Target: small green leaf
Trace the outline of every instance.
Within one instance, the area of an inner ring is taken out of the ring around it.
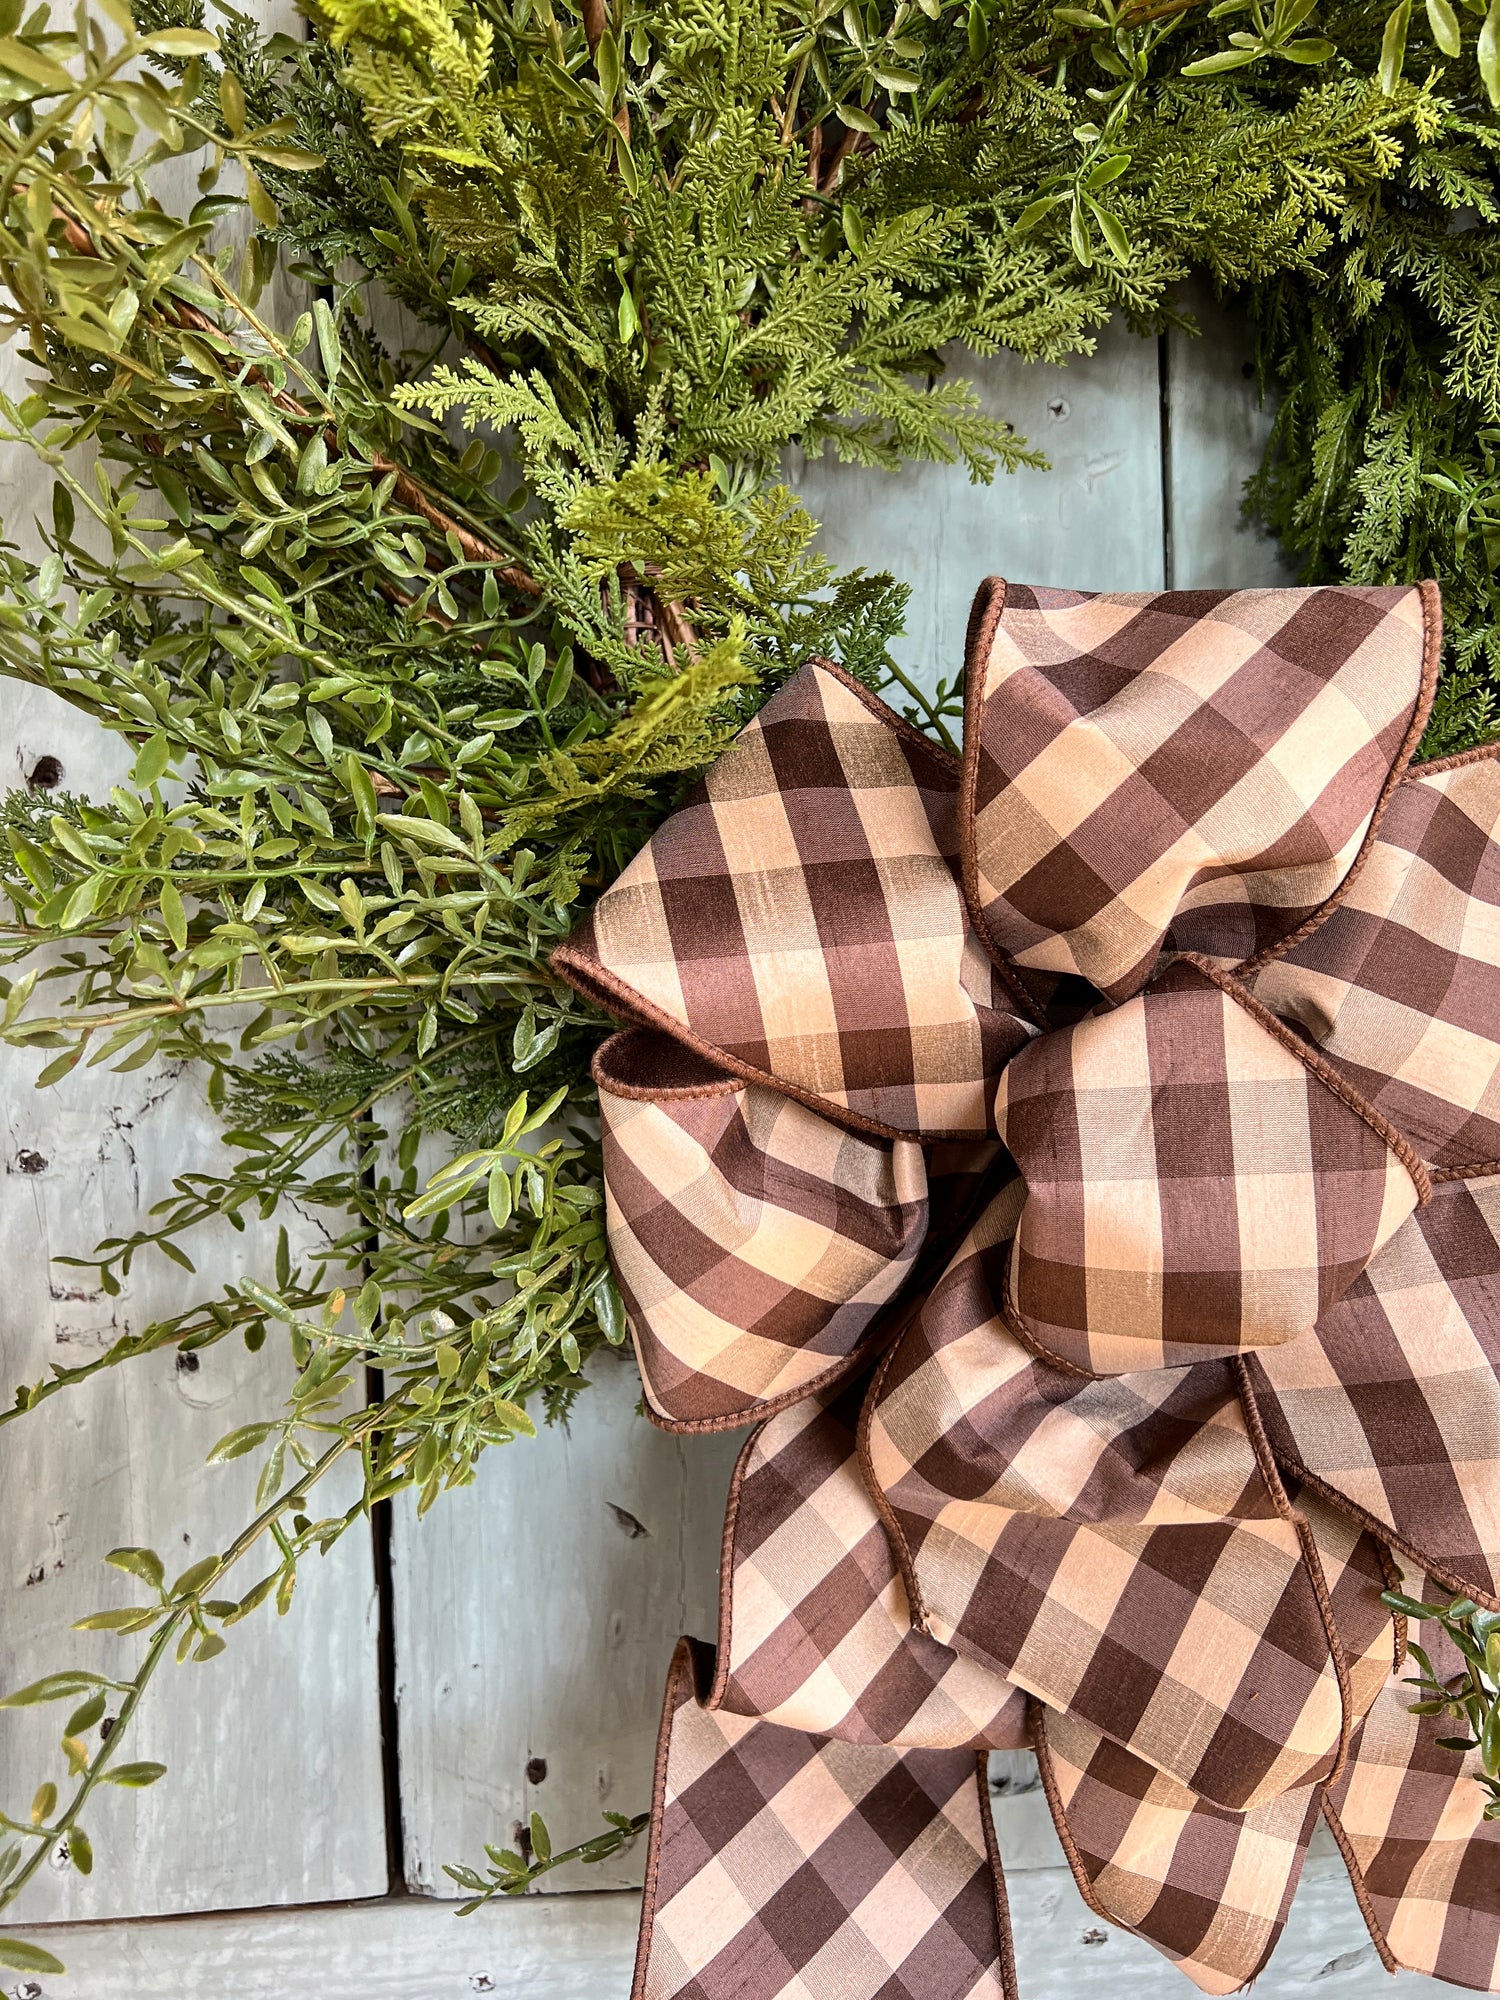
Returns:
[[[190,1566],[178,1577],[172,1587],[170,1595],[174,1601],[192,1597],[199,1593],[221,1568],[221,1560],[217,1555],[204,1558]]]
[[[622,1301],[613,1277],[607,1274],[604,1280],[596,1289],[592,1298],[596,1318],[607,1341],[612,1345],[619,1346],[626,1337],[627,1325]]]
[[[1451,58],[1457,58],[1461,53],[1461,36],[1457,17],[1448,0],[1425,0],[1428,22],[1435,42],[1442,53]]]
[[[530,1829],[532,1850],[538,1860],[544,1863],[550,1862],[552,1855],[552,1847],[549,1833],[540,1815],[534,1812],[530,1815]]]
[[[218,38],[210,32],[188,28],[170,28],[152,34],[144,38],[142,46],[146,49],[173,56],[189,57],[216,53],[219,47]]]
[[[38,84],[45,92],[58,93],[73,90],[74,82],[68,71],[38,49],[11,37],[0,38],[0,70]]]
[[[325,385],[331,387],[338,379],[342,366],[342,350],[336,322],[331,308],[324,299],[314,301],[313,312]]]
[[[158,1782],[166,1773],[167,1767],[159,1763],[140,1761],[114,1767],[105,1772],[103,1782],[115,1785],[125,1789],[144,1789]]]
[[[133,1629],[142,1629],[159,1615],[159,1609],[134,1606],[102,1610],[75,1621],[73,1629],[87,1631],[129,1631]]]
[[[182,898],[174,884],[169,880],[163,880],[158,901],[163,922],[173,943],[180,952],[186,949],[188,934],[187,918]]]
[[[1231,49],[1218,52],[1211,56],[1199,59],[1184,66],[1181,73],[1184,77],[1197,78],[1221,74],[1250,64],[1260,59],[1265,51],[1259,47],[1251,49]]]
[[[105,1558],[106,1563],[125,1572],[140,1577],[154,1589],[159,1589],[164,1581],[164,1568],[160,1557],[151,1549],[140,1547],[122,1547],[111,1551]]]
[[[1486,1774],[1492,1777],[1500,1775],[1500,1701],[1491,1704],[1486,1715],[1480,1738],[1481,1761]]]
[[[1492,108],[1500,109],[1500,0],[1492,0],[1479,34],[1477,46],[1478,67]]]
[[[1387,18],[1382,37],[1381,52],[1377,74],[1381,90],[1387,97],[1393,94],[1402,74],[1410,16],[1411,0],[1402,0]]]
[[[364,765],[355,752],[349,751],[344,756],[344,782],[354,801],[362,832],[367,840],[373,840],[376,831],[378,804],[373,783]]]
[[[59,1700],[76,1699],[79,1694],[96,1687],[107,1687],[111,1685],[104,1676],[80,1670],[53,1674],[0,1698],[0,1708],[21,1708]]]
[[[1023,234],[1028,232],[1043,218],[1069,198],[1064,192],[1058,192],[1037,198],[1022,210],[1014,225],[1015,234]]]
[[[1091,269],[1094,261],[1093,247],[1081,203],[1074,202],[1070,216],[1070,241],[1076,261],[1085,269]]]
[[[0,1964],[12,1970],[58,1976],[64,1975],[66,1969],[63,1963],[48,1951],[15,1938],[0,1937]]]
[[[487,1204],[492,1221],[497,1229],[504,1229],[510,1220],[513,1209],[513,1186],[509,1174],[498,1160],[489,1175],[487,1186]]]
[[[1128,265],[1131,260],[1132,250],[1130,239],[1123,225],[1115,215],[1090,197],[1088,201],[1088,207],[1114,258],[1122,265]]]
[[[254,1422],[240,1427],[225,1436],[210,1450],[206,1462],[210,1464],[225,1463],[245,1455],[255,1449],[279,1427],[273,1422]]]
[[[69,1860],[79,1874],[86,1876],[92,1874],[94,1856],[90,1840],[82,1828],[76,1825],[69,1829],[66,1839]]]
[[[104,1714],[106,1703],[105,1690],[96,1690],[94,1694],[75,1711],[65,1726],[64,1734],[71,1737],[77,1737],[98,1725]]]

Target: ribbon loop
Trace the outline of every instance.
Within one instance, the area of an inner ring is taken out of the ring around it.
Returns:
[[[1023,967],[1084,976],[1115,1002],[1141,990],[1166,943],[1234,964],[1293,932],[1348,876],[1385,789],[1419,733],[1436,670],[1440,615],[1435,587],[1084,594],[993,583],[980,596],[970,630],[966,724],[971,902],[993,949]]]
[[[952,762],[839,668],[818,661],[802,669],[749,723],[684,807],[663,825],[552,959],[561,975],[619,1015],[656,1026],[741,1078],[768,1084],[855,1129],[927,1140],[986,1136],[994,1076],[1037,1030],[1023,990],[986,956],[969,923],[958,879],[958,773]]]
[[[610,1252],[629,1315],[651,1409],[667,1427],[706,1429],[748,1423],[846,1373],[875,1314],[900,1288],[923,1241],[927,1223],[927,1176],[922,1150],[911,1141],[878,1141],[845,1131],[776,1091],[725,1074],[662,1035],[638,1028],[605,1042],[594,1064],[600,1098]]]
[[[1415,1206],[1426,1185],[1418,1161],[1381,1120],[1364,1115],[1310,1066],[1296,1043],[1228,981],[1222,986],[1195,964],[1179,962],[1145,994],[1041,1039],[1014,1060],[1000,1078],[995,1122],[1028,1184],[1006,1291],[1011,1324],[1037,1352],[1091,1375],[1202,1362],[1299,1338],[1337,1300]]]
[[[1362,869],[1317,929],[1250,975],[1256,998],[1303,1030],[1322,1055],[1381,1112],[1408,1134],[1426,1160],[1447,1174],[1491,1172],[1500,1164],[1500,761],[1490,752],[1411,770],[1394,792]]]
[[[998,1194],[880,1371],[870,1396],[864,1462],[887,1511],[914,1603],[937,1639],[1079,1719],[1199,1794],[1235,1811],[1261,1804],[1329,1767],[1348,1728],[1346,1689],[1330,1649],[1329,1611],[1306,1567],[1307,1548],[1274,1471],[1256,1449],[1228,1363],[1088,1380],[1042,1363],[1011,1334],[995,1304],[1005,1245],[1021,1203],[1019,1182]]]

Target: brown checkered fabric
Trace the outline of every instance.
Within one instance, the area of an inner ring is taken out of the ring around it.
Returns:
[[[1000,1079],[995,1116],[1029,1189],[1006,1282],[1011,1322],[1036,1351],[1093,1374],[1155,1369],[1295,1340],[1339,1297],[1419,1201],[1409,1154],[1307,1066],[1293,1037],[1279,1038],[1240,1003],[1243,989],[1223,989],[1195,965],[1180,960],[1142,996],[1039,1039],[1014,1059]]]
[[[1312,1479],[1446,1587],[1494,1607],[1500,1594],[1500,1178],[1437,1184],[1430,1205],[1413,1215],[1308,1339],[1252,1357],[1248,1373],[1272,1449],[1292,1476]]]
[[[1285,1925],[1324,1790],[1315,1783],[1290,1790],[1247,1813],[1235,1813],[1207,1802],[1068,1715],[1044,1711],[1034,1730],[1047,1788],[1081,1892],[1099,1914],[1147,1939],[1206,1993],[1227,1995],[1261,1973]]]
[[[1500,1823],[1482,1820],[1487,1796],[1471,1775],[1479,1755],[1444,1748],[1437,1739],[1461,1733],[1451,1717],[1412,1715],[1413,1691],[1395,1677],[1385,1687],[1358,1735],[1347,1773],[1329,1791],[1323,1808],[1348,1862],[1361,1907],[1383,1961],[1391,1971],[1403,1967],[1482,1991],[1500,1990]],[[1414,1622],[1410,1636],[1425,1648],[1440,1678],[1449,1679],[1462,1666],[1456,1649],[1434,1620]],[[1421,1601],[1443,1600],[1447,1592],[1414,1575],[1401,1588]]]
[[[1025,1698],[1021,1690],[913,1627],[906,1593],[883,1525],[860,1472],[855,1433],[865,1385],[860,1384],[800,1403],[767,1422],[745,1450],[732,1490],[720,1650],[725,1679],[717,1699],[726,1710],[856,1742],[940,1749],[960,1747],[1015,1748],[1026,1743]]]
[[[1007,1328],[995,1296],[1024,1189],[1015,1181],[997,1197],[881,1370],[868,1418],[868,1466],[888,1508],[912,1591],[935,1637],[1107,1736],[1196,1792],[1238,1811],[1262,1802],[1328,1768],[1348,1724],[1339,1668],[1299,1527],[1252,1441],[1229,1362],[1095,1380],[1059,1371],[1030,1353]]]
[[[1014,990],[972,934],[958,879],[958,773],[949,760],[840,669],[814,662],[773,697],[717,763],[692,799],[659,830],[552,960],[558,972],[618,1014],[664,1028],[725,1067],[884,1134],[961,1137],[989,1133],[993,1077],[1033,1032]]]
[[[1253,989],[1265,1006],[1302,1027],[1325,1057],[1439,1169],[1470,1173],[1500,1164],[1500,752],[1498,747],[1433,767],[1416,767],[1393,794],[1366,862],[1329,918],[1298,946],[1272,960],[1254,976]]]
[[[1165,943],[1235,963],[1294,931],[1347,877],[1402,747],[1410,744],[1436,664],[1440,612],[1434,587],[1089,594],[993,585],[971,623],[966,734],[972,790],[971,896],[993,948],[1023,966],[1082,976],[1117,1000],[1142,987]]]
[[[655,1418],[687,1431],[755,1421],[730,1494],[717,1651],[683,1642],[664,1721],[635,2000],[955,2000],[1012,1994],[1001,1890],[975,1757],[1035,1737],[1058,1830],[1085,1897],[1216,1994],[1254,1979],[1277,1941],[1319,1809],[1336,1829],[1382,1957],[1500,1991],[1500,1855],[1473,1778],[1410,1714],[1384,1589],[1402,1564],[1500,1609],[1500,750],[1408,770],[1431,698],[1440,616],[1432,588],[1097,595],[986,586],[975,609],[961,771],[839,670],[814,662],[777,694],[555,958],[561,974],[630,1024],[598,1057],[610,1242]]]
[[[1284,1925],[1324,1793],[1321,1783],[1298,1786],[1245,1813],[1231,1812],[1196,1795],[1071,1716],[1037,1707],[1032,1711],[1032,1728],[1050,1801],[1082,1893],[1099,1913],[1136,1932],[1177,1964],[1201,1989],[1217,1995],[1238,1989],[1262,1971]],[[1294,1495],[1317,1545],[1334,1617],[1348,1652],[1355,1713],[1367,1714],[1393,1670],[1392,1624],[1379,1599],[1387,1578],[1374,1540],[1312,1493]]]
[[[984,1759],[970,1750],[901,1750],[852,1743],[709,1710],[695,1698],[695,1670],[706,1677],[707,1663],[684,1641],[672,1665],[660,1746],[647,1895],[634,1992],[641,2000],[799,2000],[817,1994],[851,2000],[1010,2000],[1014,1990],[1001,1880],[992,1859]]]
[[[922,1150],[911,1140],[883,1141],[844,1131],[778,1092],[725,1075],[652,1030],[630,1030],[603,1045],[593,1066],[599,1083],[609,1243],[652,1409],[668,1424],[745,1423],[846,1370],[874,1316],[901,1286],[926,1233],[928,1184]]]

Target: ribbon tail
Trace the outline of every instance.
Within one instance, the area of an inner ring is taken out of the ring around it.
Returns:
[[[970,1750],[902,1750],[817,1736],[709,1709],[704,1700],[714,1678],[714,1649],[683,1638],[671,1664],[657,1755],[651,1832],[632,2000],[775,2000],[779,1994],[834,1993],[850,2000],[1016,2000],[1008,1911],[988,1807],[985,1754]]]
[[[1223,1995],[1242,1989],[1262,1972],[1285,1926],[1323,1795],[1321,1783],[1305,1784],[1243,1814],[1213,1805],[1073,1718],[1032,1703],[1031,1726],[1048,1805],[1079,1890],[1094,1912],[1152,1944],[1206,1994]]]
[[[1461,1758],[1438,1741],[1462,1726],[1449,1715],[1412,1715],[1413,1691],[1394,1675],[1385,1686],[1356,1738],[1345,1774],[1327,1790],[1323,1813],[1344,1857],[1362,1914],[1386,1970],[1416,1971],[1480,1991],[1500,1991],[1500,1823],[1483,1818],[1488,1794],[1474,1779],[1478,1752]],[[1439,1675],[1446,1679],[1456,1662],[1456,1651],[1436,1624],[1425,1620],[1419,1636]],[[1403,1587],[1421,1596],[1427,1579],[1409,1577]]]

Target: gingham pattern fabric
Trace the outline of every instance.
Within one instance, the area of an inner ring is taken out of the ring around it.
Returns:
[[[990,943],[1020,966],[1081,975],[1115,999],[1143,986],[1165,942],[1236,962],[1292,932],[1344,881],[1365,836],[1399,752],[1409,740],[1435,660],[1437,592],[1433,588],[1208,591],[1097,595],[996,585],[981,600],[972,631],[966,724],[972,791],[971,895]]]
[[[1067,1832],[1066,1849],[1081,1891],[1098,1914],[1148,1939],[1204,1992],[1221,1995],[1238,1990],[1260,1974],[1284,1926],[1318,1814],[1323,1787],[1314,1783],[1289,1790],[1249,1813],[1234,1813],[1208,1803],[1069,1716],[1043,1711],[1034,1730],[1050,1804]]]
[[[559,972],[619,1014],[662,1027],[743,1077],[764,1081],[867,1130],[927,1138],[989,1133],[993,1076],[1034,1031],[1015,989],[973,936],[958,880],[958,773],[953,764],[837,668],[818,662],[802,669],[741,733],[688,803],[663,825],[552,960]]]
[[[983,1759],[970,1750],[906,1750],[860,1745],[709,1710],[695,1698],[695,1655],[684,1641],[673,1663],[660,1747],[647,1901],[634,1990],[645,2000],[782,2000],[826,1992],[843,2000],[1010,2000],[1013,1991],[1000,1878],[991,1858]]]
[[[1328,1495],[1362,1517],[1407,1560],[1428,1567],[1443,1586],[1494,1607],[1500,1594],[1500,1178],[1438,1184],[1428,1207],[1414,1214],[1308,1339],[1254,1356],[1247,1372],[1271,1448],[1291,1476],[1314,1478]]]
[[[1482,1819],[1487,1795],[1472,1777],[1479,1753],[1458,1754],[1438,1742],[1458,1729],[1451,1717],[1414,1716],[1411,1691],[1394,1678],[1382,1691],[1356,1739],[1350,1765],[1342,1780],[1328,1788],[1323,1811],[1343,1850],[1371,1936],[1388,1970],[1411,1969],[1485,1992],[1500,1988],[1500,1824]],[[1415,1621],[1409,1636],[1426,1650],[1439,1677],[1446,1681],[1461,1669],[1457,1650],[1434,1620]],[[1423,1602],[1441,1601],[1447,1593],[1419,1574],[1403,1579],[1402,1590]]]
[[[746,1447],[729,1500],[731,1525],[721,1610],[720,1659],[726,1675],[717,1698],[726,1710],[850,1741],[943,1749],[958,1747],[1016,1748],[1028,1741],[1022,1690],[913,1627],[907,1596],[883,1525],[859,1470],[855,1432],[864,1389],[857,1387],[808,1400],[768,1421]]]
[[[1407,1134],[1431,1165],[1454,1174],[1492,1169],[1500,1162],[1500,768],[1500,751],[1491,749],[1410,774],[1393,794],[1367,859],[1336,909],[1304,942],[1269,962],[1253,976],[1253,991],[1263,1003],[1298,1026],[1367,1100]]]
[[[1500,755],[1407,768],[1431,700],[1441,620],[1433,588],[1095,595],[985,586],[972,619],[961,771],[836,668],[806,667],[766,707],[555,959],[560,973],[632,1026],[599,1059],[611,1247],[656,1418],[685,1430],[763,1419],[741,1454],[726,1530],[718,1646],[678,1654],[665,1715],[635,2000],[896,2000],[1013,1992],[999,1884],[973,1758],[1032,1735],[1066,1854],[1088,1899],[1217,1994],[1255,1978],[1277,1940],[1318,1811],[1335,1827],[1382,1956],[1464,1983],[1500,1989],[1500,1858],[1463,1760],[1409,1716],[1384,1589],[1403,1568],[1500,1610]]]
[[[631,1030],[605,1044],[597,1056],[610,1253],[635,1335],[646,1395],[662,1420],[691,1427],[752,1421],[786,1396],[801,1397],[847,1368],[875,1314],[903,1283],[927,1230],[926,1168],[921,1148],[909,1140],[883,1141],[847,1132],[774,1090],[710,1071],[645,1095],[635,1079],[655,1061],[672,1077],[673,1045],[651,1030]]]
[[[1162,1368],[1296,1340],[1341,1296],[1427,1190],[1414,1160],[1308,1067],[1293,1036],[1281,1039],[1248,1010],[1243,989],[1219,986],[1193,963],[1179,961],[1146,993],[1031,1044],[999,1079],[996,1122],[1028,1185],[1006,1287],[1011,1324],[1037,1352],[1095,1375]]]
[[[1024,1190],[1014,1181],[997,1197],[881,1370],[871,1395],[867,1439],[869,1470],[886,1503],[913,1594],[937,1638],[1099,1731],[1201,1795],[1243,1811],[1329,1768],[1346,1726],[1346,1701],[1325,1615],[1292,1511],[1256,1454],[1229,1363],[1090,1381],[1042,1363],[1011,1334],[995,1304],[995,1287]]]
[[[1231,1812],[1198,1796],[1069,1715],[1033,1706],[1031,1725],[1049,1795],[1080,1890],[1099,1913],[1143,1936],[1209,1994],[1235,1991],[1262,1971],[1284,1925],[1324,1794],[1321,1783],[1295,1787],[1245,1813]],[[1394,1665],[1391,1622],[1379,1600],[1388,1579],[1375,1541],[1313,1494],[1294,1496],[1317,1544],[1336,1624],[1350,1655],[1354,1712],[1364,1717],[1389,1681]]]

